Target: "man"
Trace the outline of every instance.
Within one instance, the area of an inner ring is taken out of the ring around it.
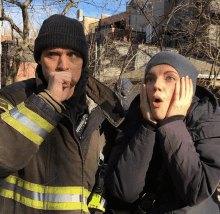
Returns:
[[[123,111],[113,92],[89,75],[86,66],[88,62],[88,49],[82,25],[76,20],[68,18],[62,15],[53,15],[44,21],[35,42],[34,56],[37,63],[36,78],[16,83],[4,88],[0,92],[0,109],[1,113],[0,128],[0,213],[15,214],[50,214],[71,214],[88,213],[97,210],[104,211],[103,206],[105,202],[101,197],[103,179],[101,175],[104,171],[103,163],[109,158],[105,154],[109,147],[111,141],[115,135],[113,127],[117,127],[123,121]]]

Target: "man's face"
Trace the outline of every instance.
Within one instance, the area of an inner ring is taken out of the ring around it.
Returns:
[[[42,51],[41,57],[38,63],[41,64],[44,77],[48,83],[49,79],[50,73],[55,72],[60,72],[64,71],[67,72],[71,72],[73,78],[72,80],[73,86],[70,91],[68,98],[72,96],[74,92],[75,86],[79,80],[80,79],[83,62],[83,60],[79,53],[73,50],[68,48],[52,47],[53,48],[49,48]]]
[[[180,82],[180,78],[178,73],[172,66],[165,64],[161,64],[151,68],[149,72],[147,74],[145,79],[146,83],[146,87],[148,99],[153,116],[156,120],[160,120],[164,119],[166,115],[173,97],[176,82]]]

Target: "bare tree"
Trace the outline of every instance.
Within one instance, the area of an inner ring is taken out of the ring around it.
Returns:
[[[220,30],[219,26],[220,18],[220,1],[216,0],[165,0],[161,1],[153,0],[134,0],[138,7],[138,8],[146,18],[146,25],[152,26],[152,41],[151,43],[158,47],[160,50],[164,50],[170,47],[174,48],[183,55],[190,58],[196,58],[207,62],[208,63],[212,64],[207,72],[209,73],[209,80],[205,83],[215,86],[217,77],[219,74],[219,34]],[[164,4],[163,12],[157,8],[159,4]],[[148,5],[152,5],[152,10],[148,10]],[[196,66],[200,66],[198,62]]]

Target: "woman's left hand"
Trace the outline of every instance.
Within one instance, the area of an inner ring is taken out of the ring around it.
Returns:
[[[176,115],[182,115],[186,116],[188,110],[190,106],[192,101],[193,91],[193,86],[192,79],[188,79],[190,78],[187,76],[181,78],[180,82],[176,82],[175,90],[169,107],[166,116],[166,118],[169,117]]]
[[[157,122],[154,118],[151,111],[147,95],[146,84],[144,84],[144,80],[143,79],[142,86],[140,93],[140,107],[144,118],[151,121],[152,122],[156,124],[157,124]]]

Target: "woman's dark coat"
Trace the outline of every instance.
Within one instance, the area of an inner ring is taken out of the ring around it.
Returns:
[[[156,182],[158,174],[164,163],[167,170],[166,176],[162,178],[163,188],[155,202],[149,209],[149,214],[215,214],[219,213],[218,203],[216,193],[216,188],[220,179],[220,113],[218,103],[214,95],[203,87],[197,86],[196,92],[186,118],[179,116],[174,116],[158,122],[157,127],[145,123],[145,128],[140,106],[140,96],[138,95],[131,104],[126,120],[125,120],[117,139],[111,155],[108,173],[106,177],[106,185],[113,195],[125,202],[131,203],[137,201],[143,193],[154,192],[158,185]]]

